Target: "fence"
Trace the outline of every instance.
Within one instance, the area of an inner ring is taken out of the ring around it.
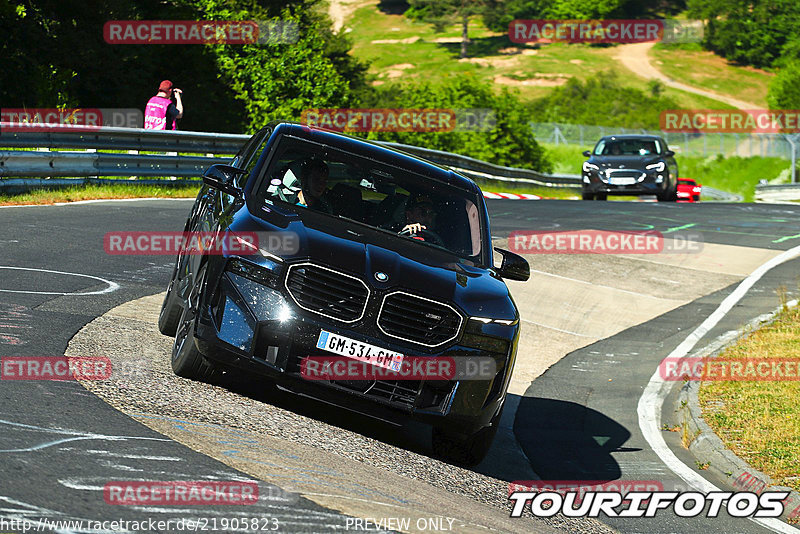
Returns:
[[[759,156],[792,159],[792,144],[783,134],[707,133],[673,133],[656,130],[634,129],[614,127],[557,123],[537,123],[531,122],[530,127],[537,141],[557,145],[576,145],[583,150],[592,148],[602,136],[614,134],[645,134],[662,136],[677,154],[689,156],[715,156],[720,154],[724,156]]]

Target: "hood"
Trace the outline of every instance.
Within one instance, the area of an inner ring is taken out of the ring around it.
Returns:
[[[245,209],[240,211],[230,229],[237,232],[291,232],[297,236],[298,247],[295,254],[279,254],[289,263],[311,261],[362,279],[374,291],[404,290],[420,296],[454,304],[468,315],[511,319],[517,316],[505,284],[492,270],[461,264],[456,256],[393,234],[376,230],[343,220],[335,220],[320,214],[304,214],[302,219],[294,213],[288,218],[288,224],[273,225],[270,221],[254,217]],[[383,273],[388,276],[385,281],[378,280],[375,273]],[[269,219],[282,216],[277,213]]]

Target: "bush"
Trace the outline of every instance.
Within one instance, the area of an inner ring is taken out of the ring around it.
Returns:
[[[485,108],[493,110],[496,118],[495,128],[490,131],[458,131],[437,133],[419,132],[369,132],[368,138],[395,142],[461,154],[500,165],[529,168],[543,172],[551,172],[552,166],[542,148],[535,140],[528,125],[528,112],[520,101],[517,94],[504,89],[499,95],[493,92],[491,85],[468,76],[463,75],[447,79],[442,83],[405,83],[382,87],[375,96],[377,101],[370,103],[377,107],[408,109],[452,109]]]
[[[770,109],[800,109],[800,62],[795,61],[780,70],[777,75],[770,84],[768,95],[768,101]]]
[[[532,105],[532,120],[539,122],[558,122],[632,128],[660,129],[660,111],[679,107],[670,97],[661,96],[662,87],[658,85],[650,86],[650,94],[634,88],[621,86],[614,72],[605,72],[588,79],[584,82],[572,77],[564,86],[555,88],[549,95],[534,101]]]

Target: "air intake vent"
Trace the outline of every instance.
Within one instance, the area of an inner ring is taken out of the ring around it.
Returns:
[[[366,284],[357,278],[328,268],[308,263],[291,265],[287,273],[286,285],[288,292],[297,305],[305,310],[340,321],[350,323],[358,321],[363,317],[369,293]]]
[[[458,336],[462,322],[462,317],[452,306],[421,297],[402,292],[396,292],[385,296],[378,320],[378,325],[382,332],[391,337],[432,347],[438,346],[454,339]]]

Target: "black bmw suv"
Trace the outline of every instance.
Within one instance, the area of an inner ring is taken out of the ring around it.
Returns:
[[[601,138],[592,151],[586,151],[582,154],[589,159],[582,165],[582,196],[584,200],[606,200],[608,195],[655,195],[659,201],[675,201],[677,197],[677,186],[678,170],[673,151],[669,150],[666,142],[661,137],[649,135],[614,135]]]
[[[427,161],[356,138],[292,123],[272,123],[252,137],[229,165],[215,165],[206,171],[203,185],[186,223],[185,232],[210,232],[225,240],[250,235],[269,235],[279,246],[258,243],[246,254],[225,248],[218,254],[179,254],[158,321],[161,333],[175,337],[172,359],[173,372],[183,377],[205,380],[230,368],[239,368],[288,390],[389,420],[411,417],[432,424],[434,453],[460,463],[477,464],[485,455],[497,429],[514,363],[520,331],[519,313],[502,278],[527,281],[530,267],[522,257],[498,248],[503,264],[495,268],[487,212],[482,193],[474,181]],[[361,356],[365,353],[431,359],[492,358],[496,372],[479,380],[307,379],[301,371],[303,358],[324,355]]]

